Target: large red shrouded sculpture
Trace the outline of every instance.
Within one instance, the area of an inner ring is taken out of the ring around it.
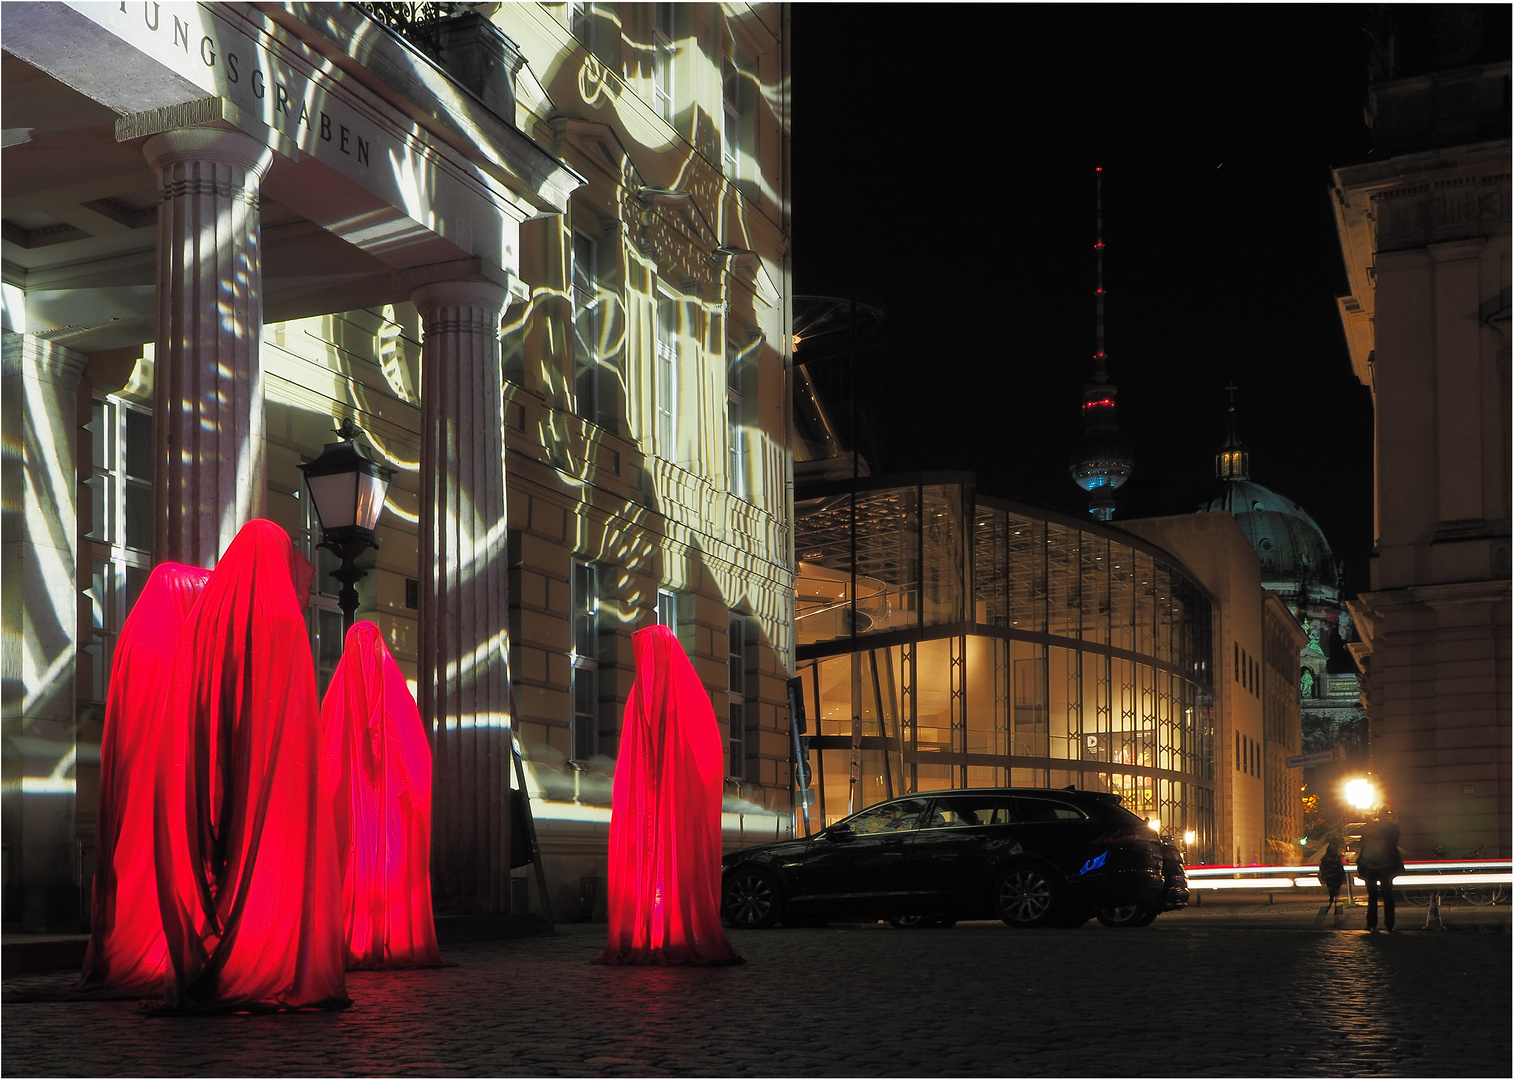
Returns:
[[[347,968],[410,967],[441,963],[434,927],[429,876],[432,760],[428,737],[414,698],[375,623],[357,622],[347,633],[343,655],[322,703],[326,765],[335,769],[333,806],[342,882]]]
[[[158,890],[167,956],[164,1003],[168,1009],[280,1009],[346,1006],[340,879],[329,793],[322,790],[320,713],[303,609],[313,571],[277,524],[255,519],[239,532],[210,576],[179,637],[170,711],[161,746],[154,807],[154,836]]]
[[[636,675],[626,709],[613,787],[608,874],[608,945],[598,962],[618,964],[739,964],[719,917],[721,826],[724,762],[722,741],[709,696],[671,630],[656,624],[633,635]]]
[[[162,992],[166,947],[158,904],[153,841],[153,794],[159,746],[167,721],[175,652],[185,620],[199,596],[210,571],[169,561],[156,565],[123,626],[113,654],[101,752],[99,803],[90,941],[78,989],[100,995],[149,996]]]

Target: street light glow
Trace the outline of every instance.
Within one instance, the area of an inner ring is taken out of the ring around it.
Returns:
[[[1363,778],[1350,779],[1345,783],[1344,790],[1346,801],[1355,808],[1362,810],[1370,809],[1377,805],[1378,798],[1375,786],[1371,781]]]

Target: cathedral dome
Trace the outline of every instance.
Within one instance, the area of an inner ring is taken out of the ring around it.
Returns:
[[[1210,496],[1198,505],[1197,512],[1229,512],[1259,557],[1263,582],[1286,583],[1296,589],[1299,583],[1307,581],[1329,589],[1337,585],[1337,565],[1322,530],[1309,514],[1291,500],[1250,479],[1231,478],[1220,481]]]

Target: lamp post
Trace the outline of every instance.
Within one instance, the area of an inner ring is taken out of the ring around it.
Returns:
[[[344,632],[352,627],[358,603],[356,584],[367,572],[354,566],[354,559],[368,548],[378,546],[374,539],[374,532],[393,470],[377,464],[354,439],[362,432],[346,417],[336,432],[344,441],[325,445],[322,454],[313,461],[300,465],[321,528],[322,544],[342,561],[332,574],[343,587],[337,598],[343,615]]]

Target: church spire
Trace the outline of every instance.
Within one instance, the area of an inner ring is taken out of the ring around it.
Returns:
[[[1102,167],[1096,170],[1096,274],[1095,311],[1096,346],[1093,381],[1084,388],[1082,411],[1085,432],[1082,450],[1071,463],[1070,472],[1078,486],[1089,493],[1089,513],[1099,520],[1111,520],[1115,510],[1114,492],[1129,478],[1133,465],[1130,449],[1118,438],[1115,398],[1118,390],[1109,379],[1105,344],[1103,263],[1104,245],[1102,233]]]
[[[1215,457],[1215,469],[1217,480],[1249,480],[1249,452],[1241,441],[1238,435],[1235,415],[1236,411],[1235,398],[1238,389],[1232,381],[1226,388],[1229,394],[1228,419],[1228,431],[1226,439],[1220,450]]]

